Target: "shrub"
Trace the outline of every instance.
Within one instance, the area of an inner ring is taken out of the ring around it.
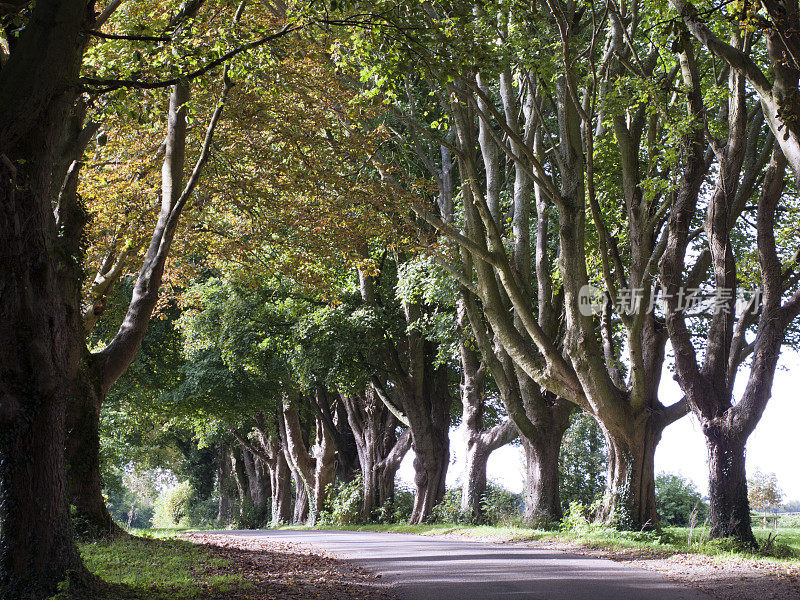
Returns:
[[[587,533],[593,528],[589,518],[589,511],[587,507],[579,501],[570,502],[568,510],[562,522],[562,530],[580,533]]]
[[[188,480],[177,485],[163,490],[157,498],[154,505],[153,526],[157,528],[166,528],[175,527],[181,525],[187,515],[192,494],[192,490]]]
[[[215,522],[218,512],[218,499],[213,497],[202,500],[198,500],[189,482],[185,481],[175,486],[163,490],[155,500],[151,526],[157,528],[188,527],[197,527],[209,525]]]
[[[409,521],[413,512],[414,494],[410,489],[398,487],[395,491],[393,500],[384,504],[376,509],[375,514],[377,522],[384,523],[401,523]]]
[[[444,523],[459,523],[465,519],[461,512],[461,489],[451,489],[446,491],[443,500],[433,508],[431,517],[433,521]]]
[[[270,519],[269,515],[265,516],[262,511],[257,510],[252,500],[249,496],[245,496],[244,500],[236,503],[233,512],[234,517],[232,522],[237,529],[257,529],[262,527],[268,523]]]
[[[691,481],[679,475],[667,473],[662,473],[657,476],[655,481],[656,503],[660,519],[663,523],[675,526],[689,526],[693,510],[697,509],[696,521],[701,522],[705,519],[709,508]]]
[[[202,527],[214,524],[218,515],[219,509],[219,502],[218,498],[211,497],[204,500],[197,500],[195,496],[191,494],[185,515],[181,522],[181,526],[194,527]]]
[[[363,493],[363,482],[360,475],[348,483],[337,483],[335,487],[329,489],[327,506],[320,512],[318,520],[320,525],[328,525],[343,526],[356,524],[361,521],[361,509]]]
[[[481,501],[481,505],[485,522],[491,525],[512,524],[520,521],[522,516],[523,502],[522,495],[514,493],[500,486],[488,484],[487,489]]]

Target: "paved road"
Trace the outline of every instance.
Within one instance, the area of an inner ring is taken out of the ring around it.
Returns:
[[[398,596],[404,600],[710,600],[710,596],[670,581],[660,574],[609,560],[593,558],[556,550],[539,549],[521,544],[495,544],[440,537],[385,533],[334,531],[263,531],[218,531],[218,535],[258,536],[269,540],[297,543],[316,548],[354,563],[365,569],[382,575],[382,581]]]

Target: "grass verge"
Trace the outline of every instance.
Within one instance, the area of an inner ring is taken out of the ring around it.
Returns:
[[[225,571],[233,566],[230,561],[216,556],[205,547],[174,539],[155,539],[131,536],[81,544],[80,549],[86,567],[93,574],[103,580],[97,592],[93,597],[97,600],[191,600],[225,597],[230,594],[240,594],[252,588],[252,583],[244,580],[241,574]],[[86,597],[86,592],[65,590],[57,596],[56,600],[71,600]]]

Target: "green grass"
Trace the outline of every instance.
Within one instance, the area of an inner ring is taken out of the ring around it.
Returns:
[[[108,600],[146,599],[151,600],[183,600],[222,596],[234,590],[241,591],[253,586],[240,575],[220,572],[231,565],[231,561],[217,557],[203,547],[175,539],[154,539],[138,537],[123,538],[80,544],[80,550],[85,564],[89,571],[107,583],[101,587],[99,599]],[[68,591],[56,598],[72,599],[76,595]]]
[[[535,529],[515,525],[503,526],[478,526],[455,524],[437,523],[423,525],[389,524],[358,525],[342,527],[330,527],[334,529],[404,533],[424,535],[454,535],[490,541],[543,541],[575,543],[586,547],[614,552],[623,552],[646,555],[661,555],[666,556],[677,553],[695,553],[722,557],[761,556],[775,560],[798,562],[800,558],[800,528],[781,528],[777,530],[754,528],[754,532],[762,547],[772,533],[776,537],[766,552],[759,554],[739,550],[728,540],[708,540],[708,530],[702,527],[694,528],[690,540],[688,528],[666,527],[660,532],[623,532],[608,528],[589,525],[577,530],[557,530]]]

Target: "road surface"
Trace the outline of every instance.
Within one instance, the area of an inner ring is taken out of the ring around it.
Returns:
[[[383,584],[402,600],[711,600],[711,596],[671,581],[662,575],[621,563],[563,551],[537,548],[521,544],[501,544],[470,541],[454,538],[387,533],[342,531],[244,530],[213,532],[218,535],[257,536],[271,541],[296,543],[317,549],[346,560],[381,576]]]

